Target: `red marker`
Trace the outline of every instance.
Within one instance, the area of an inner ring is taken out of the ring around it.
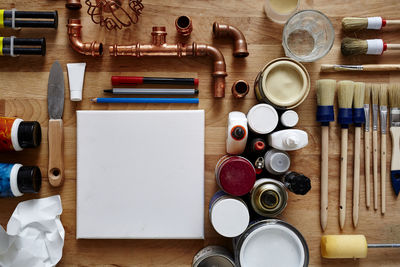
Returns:
[[[174,78],[152,77],[146,77],[126,76],[112,76],[111,79],[112,85],[131,85],[152,84],[161,84],[182,85],[191,85],[198,86],[199,82],[198,78]]]

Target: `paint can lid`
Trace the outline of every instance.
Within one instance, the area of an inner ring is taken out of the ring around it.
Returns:
[[[42,179],[41,173],[40,169],[36,166],[24,166],[20,167],[18,172],[17,179],[18,188],[21,193],[37,193],[40,191]]]
[[[254,185],[256,178],[256,174],[255,169],[251,163],[247,159],[240,157],[233,157],[224,163],[223,163],[218,173],[219,181],[222,189],[227,193],[236,196],[240,196],[244,195],[250,191]]]
[[[265,167],[268,172],[275,175],[283,174],[283,173],[287,172],[290,166],[290,158],[288,154],[286,152],[275,149],[270,149],[265,155]]]
[[[277,112],[274,107],[268,104],[257,104],[250,109],[247,115],[248,123],[250,129],[259,134],[267,134],[273,131],[276,127],[278,123],[279,118]]]
[[[19,124],[18,131],[18,142],[21,148],[32,148],[37,147],[40,145],[41,141],[41,128],[40,124],[36,121],[23,121]]]
[[[212,224],[215,230],[221,235],[229,238],[238,236],[243,233],[246,229],[249,223],[250,218],[248,209],[246,205],[242,200],[235,198],[231,197],[227,197],[219,200],[215,203],[214,203],[211,211],[210,218]]]
[[[280,120],[283,126],[288,127],[292,127],[296,126],[299,120],[299,116],[298,116],[297,112],[296,112],[292,110],[287,110],[289,111],[285,111],[281,116]]]

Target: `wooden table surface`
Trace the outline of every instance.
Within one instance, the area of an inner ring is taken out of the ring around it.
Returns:
[[[253,89],[244,100],[233,100],[229,89],[236,79],[246,79],[251,85],[257,74],[268,61],[284,55],[281,45],[282,26],[269,21],[263,13],[263,0],[201,0],[143,0],[145,7],[138,24],[128,29],[110,32],[92,23],[84,7],[79,12],[66,10],[62,0],[1,0],[1,8],[8,9],[14,7],[20,10],[57,10],[59,14],[59,27],[57,31],[49,29],[25,29],[15,32],[9,29],[1,29],[3,36],[15,35],[21,37],[47,37],[47,53],[46,57],[24,56],[14,58],[2,57],[0,67],[0,114],[40,121],[43,132],[43,142],[39,149],[30,149],[17,153],[4,153],[0,155],[0,162],[17,162],[27,165],[39,165],[44,176],[42,189],[39,195],[27,195],[21,198],[0,200],[0,224],[5,227],[16,205],[23,200],[61,194],[63,206],[62,222],[66,231],[65,245],[60,266],[190,266],[194,254],[204,246],[214,244],[230,246],[231,241],[218,236],[205,216],[205,240],[76,240],[76,121],[75,110],[125,109],[202,109],[206,110],[205,213],[211,196],[217,189],[214,176],[214,167],[217,161],[225,152],[225,130],[228,112],[238,110],[246,113],[256,102]],[[400,266],[400,251],[396,249],[370,249],[367,260],[321,260],[319,246],[322,233],[319,222],[320,176],[320,126],[315,122],[316,102],[314,85],[317,78],[348,79],[367,82],[389,82],[400,81],[400,73],[343,73],[319,74],[320,63],[397,63],[400,52],[388,52],[383,56],[345,58],[340,55],[340,41],[345,34],[341,32],[340,21],[343,16],[381,16],[394,19],[399,18],[400,3],[396,0],[355,0],[319,1],[307,0],[301,2],[301,9],[317,9],[329,16],[336,30],[335,46],[327,56],[315,63],[305,64],[312,78],[312,89],[306,101],[296,110],[300,116],[299,128],[309,132],[309,144],[306,148],[292,153],[292,170],[306,174],[312,181],[312,190],[305,196],[297,196],[290,193],[288,206],[281,217],[299,229],[307,240],[310,251],[310,266]],[[212,67],[210,58],[156,58],[110,57],[107,50],[103,57],[95,58],[80,55],[69,47],[65,26],[68,18],[82,18],[84,41],[101,40],[106,46],[114,43],[127,44],[136,42],[149,43],[152,25],[166,25],[170,44],[176,40],[175,17],[185,14],[193,18],[194,30],[190,39],[202,43],[213,44],[223,51],[227,65],[226,98],[219,100],[214,99],[212,89]],[[351,222],[353,145],[354,129],[350,129],[347,195],[347,218],[344,231],[340,231],[338,223],[340,128],[334,123],[330,129],[329,158],[329,219],[326,234],[366,234],[369,243],[400,243],[400,203],[396,199],[388,179],[387,185],[387,213],[383,216],[377,211],[365,208],[365,195],[364,168],[362,163],[361,176],[360,219],[358,228],[354,229]],[[200,102],[199,106],[184,104],[112,104],[93,104],[88,99],[103,96],[102,90],[110,87],[110,75],[131,75],[199,77]],[[66,82],[64,119],[65,143],[65,182],[62,188],[51,188],[46,177],[48,156],[47,129],[48,124],[47,103],[47,84],[49,68],[56,59],[63,65]],[[244,59],[233,58],[231,40],[212,40],[212,23],[215,21],[231,24],[241,29],[247,38],[250,56]],[[83,101],[73,104],[69,99],[66,64],[71,62],[87,62]],[[367,38],[383,37],[387,42],[400,42],[394,29],[346,35]],[[388,137],[388,174],[390,161],[391,142]]]

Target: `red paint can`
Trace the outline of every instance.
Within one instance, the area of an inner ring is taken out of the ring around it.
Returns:
[[[247,194],[251,190],[254,185],[256,178],[256,172],[254,167],[250,161],[245,158],[238,156],[232,156],[226,155],[218,161],[215,169],[216,181],[220,188],[227,193],[236,196],[241,196]]]

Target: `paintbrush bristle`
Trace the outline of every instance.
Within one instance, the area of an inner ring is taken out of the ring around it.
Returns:
[[[339,108],[352,108],[353,99],[354,89],[354,82],[352,81],[345,80],[343,81],[339,81],[338,84],[338,100]]]
[[[378,105],[379,103],[379,94],[381,86],[380,84],[372,84],[372,104],[374,104]]]
[[[357,55],[366,54],[368,49],[368,44],[366,40],[357,39],[353,38],[344,38],[342,41],[341,46],[341,50],[342,54],[346,56],[353,55]]]
[[[388,92],[389,94],[389,103],[391,108],[400,108],[400,83],[393,83],[389,84]]]
[[[330,79],[320,79],[322,80],[317,80],[316,84],[317,98],[317,105],[320,106],[333,106],[336,86],[336,80]]]
[[[364,102],[365,87],[365,83],[361,82],[355,82],[354,85],[354,100],[353,107],[356,108],[363,108]]]
[[[348,31],[355,31],[367,29],[368,25],[368,19],[366,18],[348,17],[342,19],[342,26],[343,30]]]
[[[387,106],[388,104],[388,94],[387,89],[388,85],[386,84],[381,84],[381,89],[379,93],[379,105],[382,106]]]
[[[370,83],[366,83],[365,87],[364,98],[364,104],[368,104],[369,105],[371,101],[371,90],[372,84]]]

